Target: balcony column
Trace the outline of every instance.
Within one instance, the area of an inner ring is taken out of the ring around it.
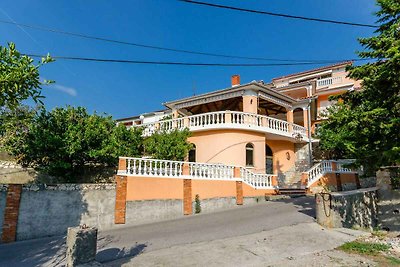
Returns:
[[[306,133],[308,137],[308,107],[303,107],[303,120],[304,126],[306,129]]]
[[[289,133],[293,132],[293,124],[294,120],[293,113],[293,109],[288,109],[286,114],[287,122],[289,123],[288,128]]]
[[[172,119],[177,119],[179,116],[178,110],[174,109],[172,111]],[[176,129],[177,127],[177,122],[178,121],[174,120],[172,122],[172,129]]]
[[[243,112],[251,113],[256,114],[258,113],[258,96],[257,92],[250,90],[246,90],[244,93],[243,97],[242,95],[243,101]]]
[[[232,121],[232,114],[230,110],[226,110],[224,116],[224,121],[226,124],[230,124]]]

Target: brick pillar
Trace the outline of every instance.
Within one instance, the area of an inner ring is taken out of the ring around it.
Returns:
[[[126,163],[126,159],[121,158],[119,159],[118,170],[126,171],[127,168]]]
[[[354,174],[355,178],[355,182],[357,189],[360,189],[361,187],[360,181],[358,173],[356,173]]]
[[[239,205],[243,205],[243,186],[242,181],[236,181],[236,204]],[[240,169],[239,167],[234,167],[234,178],[241,178]]]
[[[184,215],[192,215],[193,212],[192,207],[192,180],[190,179],[184,179],[183,182],[183,201]]]
[[[115,210],[114,223],[117,224],[125,224],[126,212],[126,206],[127,186],[127,177],[125,176],[117,176],[115,177],[116,183],[116,191]]]
[[[239,205],[243,205],[243,186],[242,181],[236,181],[236,204]]]
[[[341,179],[341,177],[340,173],[335,173],[336,177],[337,189],[339,191],[343,191]]]
[[[309,177],[308,173],[303,172],[301,175],[301,185],[303,186],[307,186]]]
[[[4,217],[2,237],[1,239],[3,243],[13,242],[16,241],[18,218],[20,202],[22,190],[22,184],[9,184],[6,199],[6,204]]]

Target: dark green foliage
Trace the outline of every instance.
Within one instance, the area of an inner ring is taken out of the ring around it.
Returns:
[[[348,68],[350,77],[357,80],[362,80],[362,90],[349,92],[334,98],[341,99],[336,105],[328,109],[328,120],[322,124],[318,132],[318,137],[321,141],[321,148],[332,158],[356,158],[359,165],[363,165],[367,174],[373,174],[380,166],[397,165],[400,161],[400,41],[400,2],[393,0],[377,0],[380,9],[377,13],[380,25],[376,36],[359,40],[366,50],[358,53],[361,58],[375,58],[376,62]]]
[[[110,116],[91,115],[87,113],[86,109],[81,107],[76,108],[68,107],[66,108],[57,108],[49,112],[42,109],[37,112],[27,109],[25,120],[11,119],[12,113],[4,112],[2,118],[8,118],[8,123],[1,142],[5,150],[16,158],[18,162],[26,166],[31,166],[49,175],[63,178],[65,182],[73,182],[84,173],[86,168],[108,166],[116,166],[119,156],[138,156],[142,154],[142,133],[140,128],[129,130],[122,125],[118,127]]]
[[[41,60],[37,65],[35,65],[33,59],[27,56],[20,54],[16,49],[14,43],[9,43],[8,47],[4,47],[0,46],[0,107],[4,108],[5,107],[12,109],[17,108],[23,100],[30,98],[37,102],[41,103],[40,98],[42,98],[41,93],[41,85],[51,83],[51,81],[40,82],[39,68],[43,65],[53,61],[53,60],[49,55]]]
[[[200,198],[198,194],[196,194],[195,199],[195,213],[197,214],[201,212],[201,203]]]
[[[153,158],[159,159],[180,161],[184,160],[192,146],[187,140],[191,133],[188,129],[180,130],[176,129],[168,132],[163,131],[156,133],[147,138],[144,142],[145,153]]]

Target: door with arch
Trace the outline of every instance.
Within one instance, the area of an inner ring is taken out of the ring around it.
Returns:
[[[270,147],[266,144],[265,147],[265,162],[266,166],[265,168],[266,170],[266,174],[273,174],[273,153]]]

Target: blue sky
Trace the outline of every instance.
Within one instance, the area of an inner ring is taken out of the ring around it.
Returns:
[[[32,24],[74,32],[139,43],[182,49],[245,56],[297,59],[342,59],[355,57],[355,51],[361,49],[357,41],[357,37],[367,37],[373,35],[373,29],[294,20],[191,5],[173,0],[135,0],[125,1],[77,0],[61,1],[1,0],[0,19],[13,20],[20,23]],[[135,115],[163,108],[161,103],[167,101],[228,87],[231,74],[240,74],[242,83],[258,80],[268,81],[274,77],[312,68],[308,66],[254,67],[197,67],[179,66],[133,65],[113,63],[77,62],[59,60],[44,67],[40,72],[43,78],[55,80],[56,84],[43,89],[47,109],[68,105],[87,107],[89,111],[105,112],[117,118]],[[154,50],[82,39],[29,29],[21,29],[15,26],[0,24],[0,44],[4,45],[11,40],[22,53],[49,53],[54,55],[161,61],[177,61],[213,63],[253,63],[249,60],[227,59]],[[373,0],[263,0],[232,1],[224,0],[206,0],[209,2],[275,12],[371,24],[376,20],[373,14],[377,9]]]

